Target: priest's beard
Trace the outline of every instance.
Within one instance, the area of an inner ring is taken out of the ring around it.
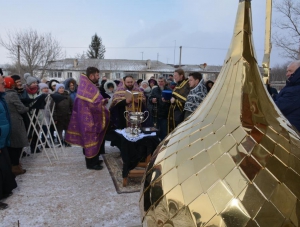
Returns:
[[[132,90],[134,86],[132,85],[129,86],[125,85],[125,86],[130,92]]]

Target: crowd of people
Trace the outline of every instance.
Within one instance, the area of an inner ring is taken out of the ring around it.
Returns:
[[[41,82],[35,77],[26,72],[24,76],[25,83],[23,84],[19,75],[0,77],[0,200],[6,198],[12,194],[12,190],[17,187],[15,177],[22,174],[26,173],[20,162],[23,147],[30,147],[31,152],[41,152],[37,144],[40,140],[43,143],[51,138],[60,140],[64,146],[78,145],[82,147],[87,169],[99,170],[103,168],[100,155],[105,153],[105,140],[113,141],[111,134],[114,130],[127,128],[130,124],[124,117],[124,111],[142,112],[149,111],[149,118],[144,125],[158,128],[158,136],[161,141],[181,123],[195,111],[213,87],[214,81],[205,81],[201,73],[195,72],[188,75],[181,69],[177,69],[167,78],[161,76],[147,80],[135,80],[133,76],[129,75],[120,80],[111,81],[105,77],[100,78],[99,69],[92,67],[88,67],[85,73],[80,76],[79,83],[71,77],[62,83],[55,80]],[[300,79],[300,61],[294,61],[287,67],[287,80],[286,85],[278,94],[267,85],[267,89],[281,111],[295,128],[300,131],[299,105]],[[41,139],[30,126],[36,118],[43,132]],[[38,111],[33,107],[36,100],[43,96],[43,105]],[[0,209],[5,209],[8,205],[0,201]],[[127,91],[135,93],[135,96],[126,96]],[[50,147],[47,142],[45,148]]]

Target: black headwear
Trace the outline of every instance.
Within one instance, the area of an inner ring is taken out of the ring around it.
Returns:
[[[11,78],[15,81],[20,80],[22,78],[18,75],[12,75]]]

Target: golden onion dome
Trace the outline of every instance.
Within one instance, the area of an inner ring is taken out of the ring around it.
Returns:
[[[167,227],[176,226],[184,227],[191,226],[221,226],[225,227],[256,226],[300,226],[300,139],[299,135],[281,113],[272,100],[263,84],[257,63],[252,38],[251,4],[249,0],[240,0],[232,41],[223,67],[217,80],[209,94],[193,115],[178,126],[159,146],[155,152],[148,167],[142,183],[140,198],[140,206],[142,222],[144,227],[161,226]]]

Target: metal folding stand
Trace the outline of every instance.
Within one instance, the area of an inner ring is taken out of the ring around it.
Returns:
[[[57,136],[59,143],[60,144],[55,145],[54,141],[50,132],[50,127],[52,123],[56,132],[57,130],[53,117],[53,114],[55,106],[55,102],[51,111],[50,106],[51,99],[49,94],[45,99],[46,103],[45,107],[47,108],[46,111],[49,111],[50,119],[48,123],[45,118],[44,116],[42,121],[41,123],[38,119],[38,111],[39,110],[35,109],[32,110],[32,114],[27,113],[30,120],[30,124],[27,133],[28,136],[31,131],[33,128],[33,133],[36,133],[37,137],[37,142],[35,146],[33,154],[35,154],[38,146],[41,145],[42,149],[47,157],[50,163],[52,164],[52,163],[47,151],[46,144],[47,144],[50,149],[52,154],[57,161],[58,157],[56,147],[60,147],[63,153],[65,154],[65,152],[60,138]],[[44,125],[47,129],[47,133],[45,133],[42,127]],[[42,141],[41,134],[45,138],[45,142]],[[41,112],[44,109],[40,109]],[[24,152],[23,150],[22,153]]]

